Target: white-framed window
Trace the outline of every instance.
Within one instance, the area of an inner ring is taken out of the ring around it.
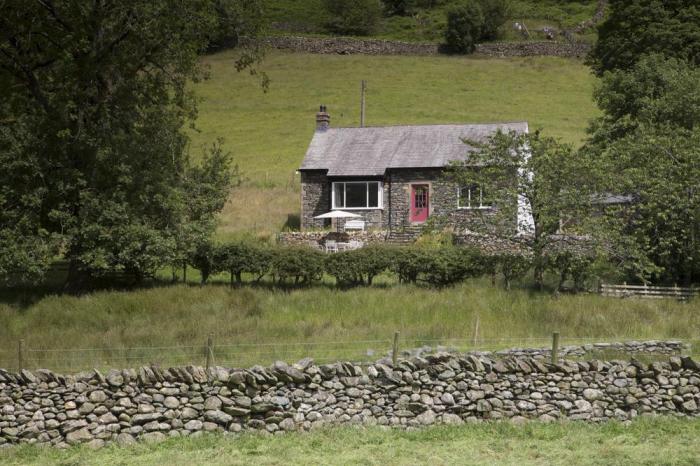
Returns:
[[[458,187],[458,208],[465,209],[489,209],[493,207],[492,202],[488,196],[487,190],[481,185],[475,183],[466,186]]]
[[[378,209],[382,208],[383,196],[382,197],[383,190],[382,183],[378,181],[354,181],[350,182],[332,182],[332,208],[349,210],[356,209]]]

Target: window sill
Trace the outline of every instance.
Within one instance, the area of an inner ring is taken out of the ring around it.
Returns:
[[[358,211],[373,210],[383,210],[383,207],[365,207],[353,208],[347,207],[349,208],[335,207],[334,207],[330,210],[341,211],[350,211],[354,210]]]
[[[482,206],[480,207],[458,207],[458,210],[492,210],[495,208],[491,206]]]

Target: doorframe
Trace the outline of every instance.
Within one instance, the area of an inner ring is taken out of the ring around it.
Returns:
[[[433,211],[433,205],[432,198],[433,194],[432,183],[431,181],[411,181],[407,183],[408,187],[407,193],[408,209],[407,216],[408,214],[408,223],[412,225],[418,225],[423,224],[428,220],[415,222],[411,220],[411,208],[412,202],[413,186],[419,185],[424,186],[428,186],[428,218],[432,215]]]

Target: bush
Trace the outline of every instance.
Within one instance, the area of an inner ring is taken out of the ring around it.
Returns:
[[[295,284],[307,284],[321,279],[324,271],[324,254],[317,250],[309,247],[279,247],[271,250],[270,269],[274,281],[281,284],[282,283],[291,281]]]
[[[509,0],[480,0],[480,5],[483,15],[484,20],[480,37],[481,40],[493,40],[498,38],[500,34],[500,28],[507,20],[511,12]]]
[[[447,11],[447,26],[445,39],[448,46],[454,53],[473,53],[477,42],[483,40],[493,40],[499,37],[500,28],[506,21],[510,13],[510,5],[509,0],[467,0],[454,6]]]
[[[593,275],[593,267],[594,259],[593,257],[575,253],[570,251],[561,251],[548,256],[548,268],[559,275],[559,282],[557,288],[560,291],[563,287],[565,282],[569,279],[573,281],[575,291],[582,291],[585,285],[585,281]]]
[[[468,0],[448,9],[447,14],[447,25],[445,39],[447,45],[452,52],[459,53],[473,53],[476,45],[476,41],[481,38],[485,23],[484,14],[480,5],[476,0]]]
[[[421,274],[422,280],[431,285],[439,287],[451,285],[460,282],[467,278],[480,275],[482,272],[480,261],[480,254],[476,250],[468,248],[448,246],[430,251],[426,256],[426,260]]]
[[[200,272],[201,276],[201,283],[205,284],[210,276],[218,271],[217,269],[216,256],[219,247],[210,241],[204,241],[198,244],[188,259],[189,264]]]
[[[375,277],[384,271],[388,270],[393,258],[396,249],[383,246],[371,245],[361,249],[333,254],[327,257],[325,263],[325,269],[327,273],[335,278],[338,284],[349,286],[366,285],[371,285]]]
[[[325,0],[325,6],[331,18],[327,26],[330,31],[337,34],[360,35],[366,35],[370,34],[376,30],[382,15],[382,5],[379,0]]]
[[[497,259],[498,267],[504,279],[505,289],[510,290],[512,281],[516,279],[520,278],[526,274],[532,265],[531,259],[517,253],[505,253],[497,255]]]
[[[401,16],[408,14],[409,10],[414,6],[415,0],[382,0],[384,5],[385,10],[387,15],[392,16],[396,15]]]
[[[424,270],[428,255],[428,250],[415,246],[409,246],[405,247],[399,247],[393,248],[391,265],[389,269],[397,275],[401,283],[417,283],[420,273]]]
[[[235,282],[239,284],[242,282],[242,273],[248,273],[253,275],[256,282],[260,280],[264,275],[268,273],[270,266],[271,253],[269,248],[259,244],[245,241],[224,244],[218,248],[215,254],[216,269],[220,271],[225,271],[229,273],[231,285],[233,286],[235,277]]]

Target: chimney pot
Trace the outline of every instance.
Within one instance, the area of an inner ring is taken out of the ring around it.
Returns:
[[[326,131],[330,126],[330,116],[327,112],[327,107],[324,105],[320,105],[319,111],[316,115],[316,131]]]

